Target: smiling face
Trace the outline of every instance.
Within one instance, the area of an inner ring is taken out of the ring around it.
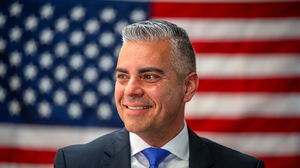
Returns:
[[[123,46],[120,53],[116,71],[117,80],[115,87],[115,99],[118,112],[128,131],[133,132],[139,135],[153,135],[158,136],[158,134],[167,135],[169,131],[178,134],[183,127],[184,121],[185,92],[186,88],[183,84],[179,84],[176,73],[169,63],[169,58],[171,47],[171,43],[167,41],[161,41],[149,42],[142,41],[138,42],[126,42]]]

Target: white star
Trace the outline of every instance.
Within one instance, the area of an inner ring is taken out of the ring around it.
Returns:
[[[34,54],[37,50],[37,44],[32,38],[31,40],[26,42],[24,46],[24,48],[26,55],[30,55]]]
[[[101,19],[105,22],[110,22],[114,20],[117,14],[117,11],[110,7],[106,7],[108,8],[104,8],[102,11],[102,12],[99,13]]]
[[[85,48],[84,53],[87,57],[92,58],[93,58],[99,54],[99,52],[97,44],[93,43],[89,43]]]
[[[41,67],[47,69],[49,69],[51,66],[53,62],[53,59],[50,53],[48,51],[44,53],[43,53],[40,58],[39,61]]]
[[[67,78],[68,74],[68,72],[67,68],[63,65],[59,65],[54,71],[54,77],[55,77],[57,81],[63,81]]]
[[[97,113],[98,117],[102,120],[109,120],[111,118],[112,114],[112,110],[109,104],[107,103],[101,103],[98,108]]]
[[[6,22],[6,17],[7,16],[3,15],[3,13],[0,13],[0,28],[2,28]]]
[[[14,41],[18,42],[20,39],[22,35],[22,31],[19,27],[16,27],[12,28],[9,32],[9,36],[11,41],[13,42]]]
[[[59,106],[63,106],[66,102],[67,100],[67,96],[64,90],[60,89],[58,90],[54,93],[53,97],[55,104]]]
[[[11,53],[9,59],[10,65],[13,66],[18,67],[19,66],[21,61],[22,61],[22,58],[21,53],[17,52],[19,51],[15,51]]]
[[[72,19],[77,21],[82,19],[84,17],[86,10],[87,9],[85,9],[81,6],[77,6],[75,7],[70,11],[70,15]]]
[[[80,79],[78,78],[74,78],[70,80],[69,85],[69,90],[74,94],[78,94],[81,90],[82,92],[83,87]]]
[[[38,22],[38,18],[33,15],[32,15],[28,17],[27,17],[24,22],[25,28],[27,30],[35,30],[36,26],[37,28]]]
[[[114,61],[113,61],[111,56],[106,55],[102,55],[104,56],[100,56],[102,57],[100,58],[98,66],[105,71],[108,71],[112,69],[114,65]]]
[[[13,101],[9,102],[9,109],[11,116],[19,116],[19,115],[21,111],[21,107],[20,103],[16,100],[11,100]]]
[[[70,118],[75,119],[80,119],[82,114],[82,110],[80,105],[81,104],[77,103],[74,102],[70,104],[68,108],[68,115],[69,113]]]
[[[64,17],[62,17],[58,19],[55,24],[55,27],[58,32],[63,32],[67,31],[68,27],[69,29],[69,24],[68,20]]]
[[[57,43],[56,47],[55,48],[55,52],[57,56],[61,57],[65,57],[66,55],[69,51],[67,44],[67,43],[62,41],[62,42]]]
[[[119,33],[120,35],[122,32],[123,28],[129,24],[126,20],[120,20],[122,21],[118,21],[115,25],[114,27],[115,31]]]
[[[54,34],[52,30],[48,28],[46,29],[44,29],[40,34],[40,40],[42,44],[48,44],[52,42],[53,38],[54,35],[52,34]]]
[[[6,47],[6,41],[1,38],[0,39],[0,53],[4,51]]]
[[[22,10],[23,6],[23,5],[18,2],[13,3],[10,7],[9,12],[10,12],[10,16],[14,16],[18,17],[20,14]]]
[[[98,31],[100,27],[100,24],[97,19],[92,19],[88,20],[85,24],[85,28],[86,32],[90,33],[91,34],[92,34]]]
[[[24,75],[27,80],[32,80],[36,77],[38,69],[37,71],[37,67],[32,64],[27,65],[24,69]]]
[[[69,63],[72,68],[76,70],[79,70],[82,66],[84,61],[83,60],[82,56],[79,54],[74,54],[70,59]]]
[[[50,118],[51,114],[51,106],[48,102],[44,101],[38,104],[38,112],[40,117],[43,118]]]
[[[130,17],[131,21],[136,22],[141,21],[146,19],[146,15],[147,15],[145,11],[141,9],[136,9],[132,11],[130,15]]]
[[[15,75],[11,77],[9,81],[9,85],[12,91],[15,91],[19,90],[20,86],[21,86],[21,82],[20,78],[16,75]]]
[[[99,39],[100,45],[101,43],[104,47],[108,47],[112,45],[115,41],[115,39],[113,33],[109,32],[105,32],[101,34],[99,38]]]
[[[83,102],[86,106],[91,107],[96,104],[97,100],[97,98],[95,92],[91,91],[88,91],[84,93],[83,98]]]
[[[88,82],[92,82],[96,80],[98,77],[97,69],[93,67],[89,67],[85,70],[84,75],[84,77]]]
[[[78,46],[81,45],[84,40],[84,33],[83,35],[82,31],[78,30],[76,30],[72,32],[70,36],[70,40],[71,44],[76,45],[74,46]]]
[[[41,78],[39,82],[39,88],[42,93],[50,93],[48,92],[52,89],[53,83],[51,79],[49,77],[45,76],[46,77]]]
[[[98,90],[101,94],[106,95],[107,95],[113,91],[113,83],[110,81],[112,80],[104,79],[102,80],[101,80],[98,86]]]
[[[23,97],[24,103],[27,105],[34,105],[34,104],[36,100],[36,94],[34,90],[30,88],[26,90],[25,91]]]
[[[48,3],[49,4],[44,5],[40,10],[41,19],[42,18],[47,19],[51,18],[54,12],[54,6],[50,6],[52,5]]]
[[[4,63],[0,62],[0,78],[1,76],[3,79],[6,74],[6,65]]]
[[[0,85],[0,102],[4,102],[4,101],[6,97],[6,92]]]

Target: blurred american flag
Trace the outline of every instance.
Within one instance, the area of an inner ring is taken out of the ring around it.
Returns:
[[[0,167],[52,167],[55,152],[59,147],[79,143],[84,143],[124,126],[118,116],[114,102],[114,71],[121,46],[121,31],[124,26],[141,20],[152,19],[161,19],[173,22],[187,30],[197,53],[197,70],[200,80],[198,91],[186,108],[186,120],[188,125],[200,135],[241,151],[263,159],[268,167],[276,168],[283,167],[299,167],[300,163],[300,16],[300,1],[257,1],[253,0],[219,1],[186,1],[182,2],[154,1],[132,1],[54,0],[21,0],[17,1],[1,0],[0,7]]]

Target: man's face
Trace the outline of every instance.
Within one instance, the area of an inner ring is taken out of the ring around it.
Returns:
[[[126,129],[131,132],[137,133],[158,133],[157,131],[169,130],[170,131],[179,129],[176,127],[181,127],[184,119],[184,104],[183,100],[185,89],[184,85],[179,84],[176,73],[172,68],[169,62],[169,58],[171,47],[171,43],[166,41],[147,42],[141,41],[137,43],[131,42],[126,42],[123,46],[120,53],[116,71],[116,75],[117,79],[115,87],[115,99],[118,112],[125,125]]]

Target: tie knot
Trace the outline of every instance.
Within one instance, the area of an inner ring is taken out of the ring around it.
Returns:
[[[150,167],[148,168],[157,168],[160,163],[170,154],[170,152],[164,149],[158,148],[147,148],[141,151],[149,161],[150,165]]]

